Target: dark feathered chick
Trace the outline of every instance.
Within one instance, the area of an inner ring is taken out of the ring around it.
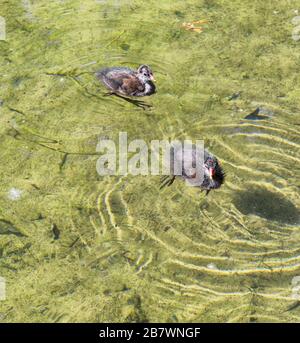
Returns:
[[[208,194],[210,190],[220,188],[225,180],[225,174],[217,158],[206,150],[204,150],[202,159],[194,144],[193,146],[176,149],[171,146],[170,153],[170,172],[171,176],[167,176],[163,178],[161,188],[166,185],[170,186],[174,181],[176,176],[178,176],[185,180],[192,185],[201,188],[201,190],[205,190]],[[198,161],[201,161],[202,165],[196,165]],[[197,173],[197,169],[194,168],[198,168],[198,175]]]

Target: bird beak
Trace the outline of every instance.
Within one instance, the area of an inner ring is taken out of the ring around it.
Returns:
[[[214,179],[213,178],[215,174],[215,169],[213,168],[209,168],[209,175],[210,179]]]
[[[152,74],[150,76],[150,80],[152,81],[156,81]]]

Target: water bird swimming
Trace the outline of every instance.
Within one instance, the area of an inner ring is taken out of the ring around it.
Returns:
[[[185,147],[178,150],[171,146],[170,153],[170,166],[171,176],[164,176],[162,179],[160,188],[163,188],[165,186],[170,186],[174,181],[176,176],[178,176],[192,184],[196,177],[195,166],[197,160],[196,157],[197,152],[195,144],[190,147]],[[222,168],[217,158],[206,150],[204,150],[203,162],[203,166],[199,166],[203,172],[203,179],[201,183],[196,185],[203,191],[206,191],[206,195],[211,191],[209,190],[220,188],[225,180],[225,173]],[[174,175],[174,171],[176,167],[181,168],[180,175]]]
[[[141,65],[136,71],[126,67],[115,67],[105,68],[95,73],[98,80],[102,81],[105,86],[110,90],[112,94],[118,94],[128,96],[133,96],[137,97],[146,96],[150,96],[156,92],[156,88],[153,82],[154,80],[153,73],[149,66],[145,65]]]

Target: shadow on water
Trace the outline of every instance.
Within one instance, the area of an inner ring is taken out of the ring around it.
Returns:
[[[263,188],[258,188],[248,191],[238,192],[234,198],[234,202],[235,206],[239,209],[239,211],[246,215],[250,214],[254,214],[269,220],[276,221],[281,223],[290,224],[298,224],[300,217],[300,213],[296,206],[289,200],[280,195]]]

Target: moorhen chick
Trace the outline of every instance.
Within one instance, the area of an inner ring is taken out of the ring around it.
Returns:
[[[171,176],[163,176],[160,189],[166,186],[170,186],[174,181],[176,176],[179,176],[183,179],[187,181],[192,185],[196,178],[196,172],[190,172],[195,169],[195,167],[197,150],[195,144],[190,147],[186,147],[179,149],[174,149],[174,147],[171,147],[170,152],[170,166]],[[206,195],[211,191],[209,190],[220,188],[225,180],[225,173],[222,168],[217,158],[206,150],[204,150],[203,179],[201,184],[196,184],[202,191],[206,191]],[[178,169],[180,175],[174,175],[174,170],[176,170],[178,174]]]
[[[95,73],[98,80],[102,81],[105,86],[110,90],[112,94],[117,94],[125,96],[133,96],[138,97],[145,96],[149,96],[155,93],[156,88],[153,82],[154,80],[155,82],[152,71],[149,66],[145,65],[141,65],[136,71],[126,67],[115,67],[105,68]]]

